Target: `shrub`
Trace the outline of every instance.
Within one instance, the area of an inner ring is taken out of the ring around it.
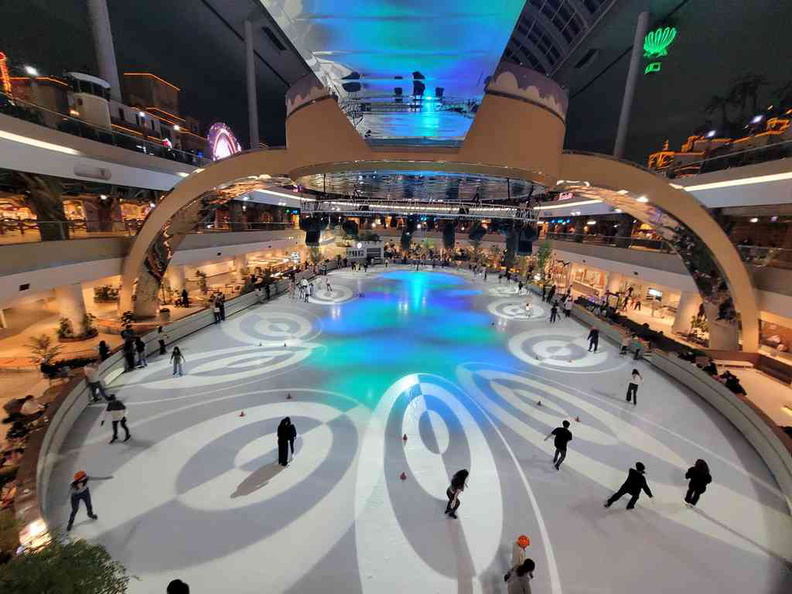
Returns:
[[[44,364],[49,364],[61,351],[61,346],[55,345],[51,337],[42,334],[36,337],[31,337],[28,341],[28,345],[33,355],[34,362],[39,365]]]
[[[48,593],[69,594],[125,594],[130,579],[124,566],[113,560],[104,547],[84,540],[69,540],[57,536],[47,544],[16,557],[7,564],[0,567],[0,591],[18,594],[37,594]]]
[[[59,322],[59,325],[57,331],[57,336],[60,338],[70,338],[74,337],[74,332],[70,321],[68,318],[62,317]]]

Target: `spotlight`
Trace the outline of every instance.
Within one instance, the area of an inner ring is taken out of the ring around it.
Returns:
[[[144,119],[146,116],[145,112],[141,111],[139,111],[138,114],[139,117]]]
[[[713,138],[716,134],[716,130],[711,130],[707,133],[706,137],[709,138]]]
[[[763,117],[762,115],[757,115],[753,117],[751,121],[752,124],[756,124],[762,121]]]
[[[645,196],[641,196],[636,199],[638,202],[645,203],[649,202],[649,199]]]
[[[25,65],[24,70],[26,74],[32,77],[36,77],[39,76],[39,72],[36,68],[29,65]]]
[[[752,223],[756,223],[760,220],[756,217],[754,217],[750,219],[751,224]]]
[[[177,132],[181,130],[181,129],[180,125],[176,124],[173,126],[173,130]]]

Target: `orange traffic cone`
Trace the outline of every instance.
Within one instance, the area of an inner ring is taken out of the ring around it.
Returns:
[[[239,415],[239,417],[244,417],[246,416],[244,412],[245,411],[241,411]]]
[[[402,480],[406,480],[407,477],[405,473],[403,472],[402,471],[399,478]]]

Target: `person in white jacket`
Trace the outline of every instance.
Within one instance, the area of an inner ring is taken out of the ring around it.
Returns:
[[[106,419],[108,416],[112,419],[113,434],[110,444],[114,443],[118,438],[118,424],[124,429],[126,435],[124,441],[128,441],[131,437],[126,420],[126,408],[123,403],[116,399],[115,394],[108,395],[108,402],[104,417],[99,425],[104,425]]]
[[[637,405],[637,394],[638,388],[642,383],[643,379],[641,375],[638,370],[634,368],[632,371],[626,394],[626,401],[631,402],[632,400],[633,405]]]

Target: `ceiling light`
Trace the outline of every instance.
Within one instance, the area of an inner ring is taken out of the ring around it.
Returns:
[[[156,206],[157,205],[153,202],[149,202],[151,203],[149,204],[151,208],[155,208]]]
[[[750,219],[751,224],[752,223],[756,223],[760,220],[756,217],[754,217]]]
[[[101,194],[100,197],[101,200],[106,200],[108,198],[107,195]]]
[[[757,115],[753,117],[751,121],[752,124],[756,124],[762,121],[763,117],[762,115]]]
[[[185,178],[189,176],[189,174],[184,172],[177,172],[177,175]]]
[[[626,190],[623,189],[616,192],[621,195],[625,195],[629,193],[627,190]]]
[[[772,221],[770,222],[776,222],[778,220],[778,216],[772,216],[770,220]]]
[[[585,223],[588,225],[595,225],[596,223],[596,221],[594,220],[590,220]]]
[[[140,118],[145,118],[146,116],[146,115],[143,111],[139,111],[138,114]]]
[[[716,130],[711,130],[707,133],[706,137],[709,138],[713,138],[716,134],[717,133]]]
[[[641,203],[645,203],[649,202],[649,199],[645,196],[641,196],[636,199],[636,200]]]
[[[542,211],[543,210],[550,210],[562,208],[567,208],[571,207],[580,206],[592,204],[601,203],[601,200],[584,200],[586,201],[581,201],[563,204],[552,204],[544,206],[539,206],[534,208],[534,210]]]
[[[33,77],[39,76],[39,72],[36,68],[29,65],[25,65],[24,68],[25,73],[30,76]]]
[[[181,129],[180,125],[176,124],[173,125],[173,130],[178,132],[178,131],[182,130]]]
[[[792,172],[780,173],[726,181],[716,182],[687,186],[684,189],[689,192],[700,190],[706,190],[737,186],[757,184],[792,179]]]
[[[0,130],[0,138],[28,145],[73,155],[78,155],[81,153],[74,149],[52,143],[46,142]]]
[[[617,208],[613,210],[615,211],[613,212],[617,213],[621,213],[623,212],[622,209]]]

